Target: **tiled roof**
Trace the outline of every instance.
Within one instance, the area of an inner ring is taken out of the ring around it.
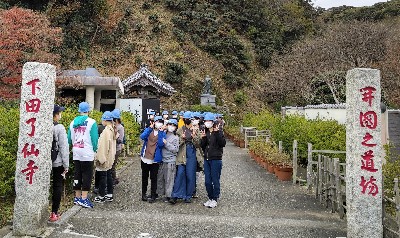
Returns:
[[[282,108],[286,109],[295,109],[299,110],[310,109],[346,109],[346,104],[344,103],[340,103],[342,104],[326,104],[312,105],[308,105],[304,107],[288,106]]]
[[[133,74],[125,80],[122,82],[125,90],[127,92],[131,91],[130,89],[135,86],[146,87],[146,86],[150,86],[154,88],[158,92],[170,96],[177,91],[169,84],[161,80],[151,72],[148,68],[148,66],[143,64],[138,71]]]
[[[346,105],[345,103],[341,103],[339,104],[325,104],[313,105],[309,105],[305,106],[305,109],[346,109]]]

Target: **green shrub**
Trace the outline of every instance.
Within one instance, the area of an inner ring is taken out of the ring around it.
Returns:
[[[238,92],[237,90],[234,96],[234,101],[239,105],[241,105],[247,101],[247,96],[242,90],[238,90]]]
[[[165,66],[165,79],[168,83],[175,84],[181,84],[183,81],[185,74],[186,76],[187,71],[182,64],[175,62],[167,62]]]
[[[206,112],[216,112],[216,111],[212,106],[206,105],[202,105],[198,104],[196,105],[192,105],[190,108],[191,111]]]
[[[264,111],[258,114],[246,114],[243,121],[243,126],[251,126],[255,127],[259,130],[270,130],[273,141],[277,144],[281,140],[283,145],[283,150],[291,155],[292,151],[293,140],[298,140],[298,151],[300,163],[305,164],[307,163],[307,157],[308,143],[313,144],[313,149],[320,150],[327,150],[346,151],[346,135],[345,126],[339,124],[335,121],[312,120],[308,120],[301,116],[287,116],[283,118],[279,115],[266,111]],[[333,156],[341,159],[342,162],[345,161],[345,155],[341,154],[334,154]]]

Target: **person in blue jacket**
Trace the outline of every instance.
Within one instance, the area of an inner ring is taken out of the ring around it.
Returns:
[[[164,133],[165,128],[163,120],[161,116],[157,116],[154,118],[154,122],[150,122],[149,128],[148,126],[140,136],[140,138],[144,141],[143,146],[141,153],[141,158],[142,180],[142,201],[148,201],[151,203],[155,202],[157,195],[156,193],[157,189],[157,174],[159,169],[159,165],[162,161],[162,149],[164,145],[163,139],[166,137],[165,132]],[[148,180],[150,174],[151,186],[151,193],[149,199],[147,195]]]

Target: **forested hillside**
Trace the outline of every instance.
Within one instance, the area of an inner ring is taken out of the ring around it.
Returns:
[[[400,0],[377,4],[373,7],[357,8],[343,7],[326,10],[313,8],[307,0],[119,0],[69,1],[56,0],[44,1],[6,1],[1,1],[0,34],[2,39],[14,34],[1,33],[10,29],[5,23],[10,16],[3,13],[19,7],[35,10],[29,14],[39,15],[49,22],[49,31],[42,34],[55,36],[54,42],[47,41],[46,50],[52,54],[52,58],[32,57],[35,47],[26,47],[17,60],[19,64],[27,60],[46,59],[64,69],[82,69],[89,66],[96,67],[102,74],[118,76],[124,79],[137,70],[141,63],[149,64],[151,70],[177,89],[178,93],[172,97],[164,99],[163,106],[180,108],[199,103],[203,80],[206,75],[211,75],[218,105],[228,107],[231,112],[258,110],[263,107],[278,108],[282,105],[303,105],[309,103],[331,103],[344,101],[344,76],[346,71],[354,67],[374,67],[382,70],[384,99],[392,106],[400,106],[399,88],[398,78],[399,74],[400,34],[398,20]],[[18,71],[2,64],[0,70],[3,85],[14,85],[18,80]],[[3,42],[13,42],[15,37],[8,41],[0,42],[0,57],[6,59],[10,48],[19,46]],[[62,36],[49,32],[62,30]],[[3,98],[9,96],[6,91],[1,93]],[[26,31],[35,31],[34,25]]]

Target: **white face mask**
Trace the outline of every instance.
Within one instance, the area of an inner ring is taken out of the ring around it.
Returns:
[[[157,122],[155,124],[155,128],[158,129],[160,129],[163,125],[163,123]]]
[[[63,118],[62,117],[62,113],[60,111],[59,115],[59,119]]]
[[[172,118],[176,119],[177,117],[177,115],[173,115]]]
[[[150,115],[149,118],[150,119],[154,119],[154,115]]]
[[[171,133],[175,131],[176,127],[172,125],[168,125],[168,132],[172,132]]]
[[[213,124],[214,123],[210,121],[206,121],[205,124],[206,127],[208,128],[212,128]]]
[[[199,120],[193,120],[192,123],[192,125],[198,125],[199,124]]]
[[[166,119],[168,118],[168,115],[163,115],[163,118]]]

